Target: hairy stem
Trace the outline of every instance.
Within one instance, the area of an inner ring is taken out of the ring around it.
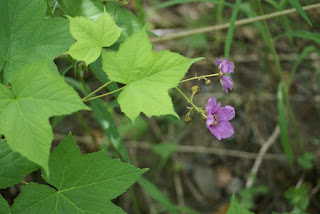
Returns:
[[[185,98],[185,99],[193,108],[193,109],[199,113],[206,118],[206,115],[205,115],[203,110],[200,108],[196,106],[195,105],[192,101],[193,100],[191,100],[177,87],[174,88]]]
[[[114,81],[110,81],[106,83],[95,90],[82,99],[85,103],[88,99],[90,97],[104,88],[113,82]]]
[[[123,89],[125,86],[122,87],[117,89],[113,91],[100,95],[90,98],[89,98],[85,100],[82,100],[85,102],[99,98],[110,95],[116,92],[123,90]]]
[[[197,76],[187,79],[180,81],[180,83],[181,83],[193,80],[199,80],[204,79],[208,77],[219,76],[219,73],[214,74],[206,75],[205,75],[197,77]]]

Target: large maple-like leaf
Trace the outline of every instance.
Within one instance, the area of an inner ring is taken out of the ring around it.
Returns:
[[[12,150],[20,153],[21,155],[43,167],[48,171],[48,162],[51,144],[53,136],[50,124],[48,118],[52,116],[67,114],[83,109],[89,109],[83,103],[78,94],[74,91],[72,87],[65,83],[63,78],[58,75],[52,73],[45,62],[25,66],[19,71],[15,73],[12,83],[12,91],[4,85],[0,84],[0,133],[5,135],[8,144]]]
[[[99,57],[101,53],[102,47],[106,47],[110,46],[116,42],[119,37],[121,32],[120,28],[116,27],[115,23],[110,16],[105,10],[96,22],[95,22],[87,18],[79,16],[74,18],[72,17],[68,17],[70,21],[70,30],[73,37],[78,40],[70,47],[67,53],[71,55],[75,59],[80,61],[84,61],[88,65],[93,62]]]
[[[50,67],[54,67],[53,59],[65,52],[70,46],[74,40],[71,36],[69,31],[68,20],[61,18],[45,19],[44,17],[46,13],[46,2],[43,0],[0,0],[0,70],[4,69],[6,79],[11,82],[14,73],[25,65],[45,60],[50,63]]]
[[[123,112],[133,121],[142,112],[149,117],[170,114],[174,115],[178,117],[174,110],[171,98],[168,93],[168,89],[175,87],[184,76],[191,64],[203,58],[191,59],[187,58],[177,53],[173,53],[167,50],[154,53],[151,46],[146,30],[144,29],[130,36],[120,47],[118,52],[106,52],[102,54],[103,64],[103,69],[111,80],[122,83],[126,85],[118,97],[118,101]]]
[[[49,166],[50,170],[50,177],[44,176],[42,177],[55,188],[35,183],[31,183],[22,187],[22,191],[15,202],[12,208],[12,213],[28,213],[33,214],[35,210],[39,213],[66,213],[70,214],[77,213],[108,213],[112,214],[125,213],[122,209],[116,206],[110,201],[125,191],[129,186],[133,184],[140,175],[146,171],[146,169],[139,169],[127,163],[124,163],[119,160],[107,158],[104,151],[82,155],[76,143],[70,134],[54,151],[50,156]]]
[[[4,140],[0,140],[0,164],[1,168],[0,173],[0,188],[6,188],[11,186],[21,181],[25,176],[39,168],[39,166],[34,163],[29,161],[18,153],[12,151],[8,145]]]
[[[1,195],[0,193],[0,214],[11,214],[11,209],[8,203]]]

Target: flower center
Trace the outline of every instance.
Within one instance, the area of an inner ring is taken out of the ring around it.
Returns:
[[[214,114],[212,115],[214,119],[214,120],[211,125],[212,126],[216,126],[218,124],[219,120],[219,119],[217,115],[218,114]]]

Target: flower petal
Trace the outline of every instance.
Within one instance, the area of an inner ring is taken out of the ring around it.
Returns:
[[[231,92],[233,87],[233,82],[231,78],[229,76],[223,75],[222,74],[221,80],[221,84],[222,84],[224,89],[226,93],[228,93],[228,89],[230,89]]]
[[[216,99],[214,96],[213,98],[209,98],[206,105],[207,115],[211,115],[213,114],[220,108],[221,104],[220,102],[218,103],[217,104]]]
[[[230,137],[234,134],[234,130],[232,124],[230,122],[220,121],[217,125],[212,127],[211,129],[209,128],[212,134],[214,134],[219,140],[224,138],[228,138]],[[219,137],[219,138],[217,137],[218,135]]]
[[[210,126],[215,120],[213,116],[214,115],[209,114],[211,115],[207,115],[207,117],[206,124],[209,129],[210,129]]]
[[[221,140],[221,137],[219,131],[218,132],[216,126],[211,126],[209,127],[208,127],[211,133],[219,140]]]
[[[217,66],[219,66],[221,63],[223,61],[217,58],[216,65]]]
[[[217,115],[220,122],[218,123],[225,122],[226,122],[234,118],[235,116],[235,111],[233,107],[228,105],[229,106],[222,107],[217,111]]]

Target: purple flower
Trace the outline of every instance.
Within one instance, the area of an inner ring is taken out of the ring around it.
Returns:
[[[217,58],[216,65],[219,66],[220,72],[220,82],[224,88],[225,92],[228,93],[228,88],[231,92],[233,87],[233,82],[231,78],[230,77],[225,75],[225,73],[226,73],[230,74],[234,72],[234,68],[235,68],[234,64],[232,61],[228,62],[227,59],[221,60]]]
[[[217,103],[216,99],[214,96],[213,98],[209,98],[209,99],[206,105],[207,115],[206,125],[214,136],[219,140],[224,139],[222,138],[227,138],[233,135],[234,131],[232,124],[228,121],[235,117],[235,111],[233,107],[231,106],[220,107],[222,103]]]

